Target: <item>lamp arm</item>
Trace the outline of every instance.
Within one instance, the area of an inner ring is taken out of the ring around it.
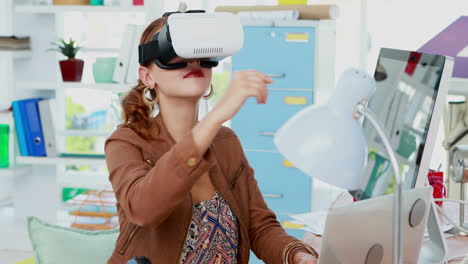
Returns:
[[[402,263],[402,252],[401,248],[402,242],[402,181],[399,164],[395,153],[392,147],[389,139],[380,121],[376,117],[372,111],[366,107],[368,101],[364,100],[357,105],[356,111],[354,114],[354,119],[359,119],[361,115],[367,118],[374,127],[381,138],[387,151],[394,171],[395,179],[395,184],[393,208],[393,264],[398,264]]]

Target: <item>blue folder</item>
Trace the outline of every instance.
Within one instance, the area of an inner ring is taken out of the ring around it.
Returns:
[[[19,107],[23,123],[26,145],[30,156],[46,156],[45,146],[44,141],[41,125],[40,117],[37,102],[42,98],[33,98],[19,101]]]
[[[19,101],[13,101],[12,103],[13,115],[16,128],[16,132],[18,141],[18,143],[20,150],[20,154],[23,156],[29,156],[29,154],[26,143],[26,140],[25,136],[24,131],[22,116],[20,113],[19,105]]]

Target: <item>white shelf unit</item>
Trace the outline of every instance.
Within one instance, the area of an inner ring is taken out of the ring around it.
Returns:
[[[17,83],[16,81],[15,87],[16,89],[31,90],[49,90],[53,91],[56,89],[56,85],[57,86],[55,82],[47,81],[18,81]]]
[[[21,59],[30,58],[32,53],[30,50],[0,50],[0,56],[13,56],[14,59]]]
[[[100,158],[96,157],[96,158],[73,157],[44,157],[22,156],[16,156],[16,163],[21,164],[47,165],[64,165],[68,164],[81,165],[105,165],[106,163],[104,158]]]
[[[21,175],[23,174],[32,173],[32,169],[31,166],[18,166],[8,169],[0,169],[0,177],[7,176]]]
[[[16,89],[41,90],[49,90],[54,91],[58,89],[77,88],[85,88],[99,90],[117,92],[123,92],[127,91],[132,88],[132,85],[123,84],[115,83],[92,83],[70,82],[40,82],[26,81],[16,82]]]
[[[144,6],[112,6],[78,5],[18,5],[14,8],[17,13],[26,13],[47,14],[51,14],[67,12],[144,12],[146,11]]]
[[[65,176],[59,179],[59,184],[63,186],[67,186],[75,188],[86,188],[102,190],[103,189],[111,189],[111,186],[108,180],[108,175],[103,173],[87,173],[86,175],[69,173]],[[75,180],[79,177],[79,181]]]
[[[110,83],[84,83],[66,82],[62,82],[57,85],[58,90],[59,89],[74,88],[86,88],[99,90],[117,92],[123,92],[127,91],[131,89],[133,85],[128,84]]]
[[[62,82],[58,61],[63,57],[58,53],[45,52],[50,47],[49,43],[66,33],[63,23],[68,14],[80,12],[85,16],[94,16],[93,12],[100,12],[98,16],[121,14],[125,17],[144,17],[148,20],[153,20],[156,14],[162,14],[164,10],[164,1],[145,1],[145,6],[132,6],[128,7],[112,6],[43,6],[26,4],[32,0],[1,0],[0,5],[0,14],[6,14],[7,24],[0,25],[0,34],[7,35],[31,36],[31,50],[0,50],[0,81],[4,84],[0,88],[0,109],[7,108],[11,101],[35,97],[50,98],[55,98],[57,102],[56,113],[64,113],[65,105],[64,99],[67,89],[90,89],[120,93],[129,90],[133,85],[111,83]],[[12,177],[14,182],[14,198],[0,202],[0,209],[14,207],[15,218],[23,220],[29,215],[34,215],[45,220],[54,219],[57,212],[62,207],[61,200],[61,187],[103,189],[109,189],[108,173],[104,171],[106,162],[104,157],[41,157],[21,156],[17,143],[12,114],[0,113],[0,122],[10,123],[10,162],[13,167],[0,171],[0,177]],[[56,136],[78,136],[107,137],[111,133],[103,132],[65,130],[65,117],[56,117]],[[118,53],[120,49],[102,47],[98,48],[83,48],[81,52],[107,52]],[[87,171],[72,171],[68,170],[69,165],[92,167]],[[85,67],[91,67],[91,64],[85,62]],[[139,23],[144,20],[138,19]]]

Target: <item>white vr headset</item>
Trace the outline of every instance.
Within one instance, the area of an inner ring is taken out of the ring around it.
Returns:
[[[197,59],[202,67],[212,68],[217,66],[219,61],[238,52],[242,48],[244,40],[244,35],[240,19],[235,14],[222,12],[207,13],[203,10],[190,10],[184,13],[179,11],[175,12],[167,12],[162,15],[168,18],[164,26],[159,32],[155,34],[150,42],[139,45],[139,64],[147,61],[152,60],[161,68],[166,69],[178,69],[186,67],[188,61],[183,61]],[[170,61],[177,57],[183,59],[172,64]]]

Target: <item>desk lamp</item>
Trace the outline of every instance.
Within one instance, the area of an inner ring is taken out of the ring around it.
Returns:
[[[362,126],[359,120],[362,116],[366,117],[375,128],[381,138],[388,153],[395,177],[395,186],[393,208],[393,264],[401,263],[402,255],[401,247],[402,235],[402,222],[401,218],[402,212],[402,182],[399,165],[394,151],[383,127],[376,117],[367,107],[367,102],[375,91],[375,79],[360,69],[350,68],[341,75],[336,87],[327,103],[312,105],[295,114],[281,127],[275,135],[274,142],[281,154],[299,169],[310,176],[315,177],[330,184],[352,191],[358,191],[366,180],[365,170],[367,163],[367,147]]]

